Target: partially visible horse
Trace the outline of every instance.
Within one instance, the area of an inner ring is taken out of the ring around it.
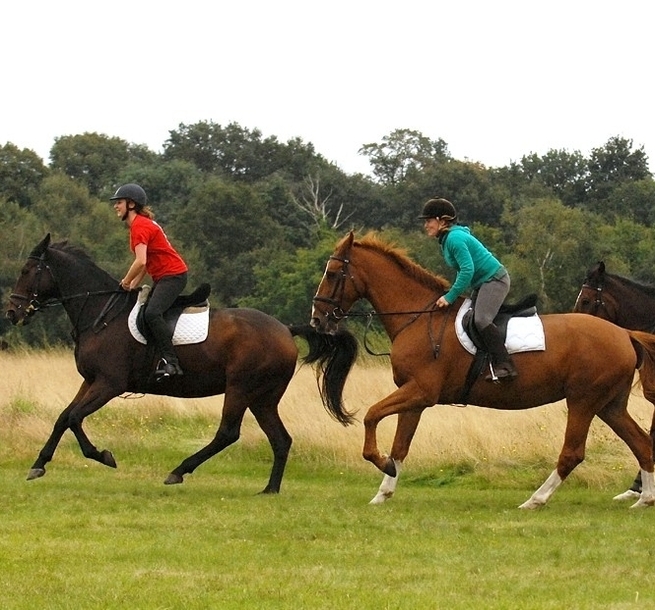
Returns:
[[[213,309],[210,318],[208,337],[200,343],[176,347],[185,374],[157,382],[152,375],[157,357],[153,349],[133,338],[128,327],[128,316],[137,299],[137,293],[120,290],[118,281],[94,264],[83,251],[65,243],[51,243],[49,233],[29,255],[10,297],[6,315],[13,324],[27,323],[30,316],[49,304],[62,304],[73,326],[76,365],[83,381],[75,397],[57,419],[51,434],[29,472],[28,480],[42,477],[64,432],[69,429],[73,432],[85,457],[115,468],[117,463],[109,450],[98,451],[83,430],[84,419],[105,405],[109,400],[126,392],[155,394],[187,398],[225,394],[221,420],[214,438],[203,448],[180,463],[167,477],[165,484],[182,483],[184,475],[239,439],[243,415],[248,408],[266,435],[273,451],[273,465],[268,483],[262,493],[279,493],[292,439],[279,416],[278,405],[295,371],[298,353],[293,336],[303,337],[309,343],[309,352],[303,361],[316,364],[324,406],[335,419],[345,425],[352,423],[352,415],[344,409],[341,397],[344,382],[356,355],[357,345],[353,335],[345,333],[327,339],[308,326],[289,327],[262,312],[252,309]]]
[[[629,330],[637,330],[651,333],[655,333],[655,287],[637,282],[625,277],[607,272],[604,262],[600,261],[588,270],[573,309],[577,313],[585,313],[602,318]],[[641,473],[639,472],[628,490],[616,496],[617,500],[631,499],[638,496],[641,491]],[[644,397],[655,406],[655,388],[643,385]],[[650,429],[650,435],[655,451],[655,410]]]
[[[382,503],[394,494],[401,465],[407,455],[423,410],[436,404],[459,403],[473,358],[457,337],[454,322],[456,312],[463,304],[462,297],[447,309],[435,308],[434,303],[450,286],[446,280],[419,267],[401,251],[370,235],[358,240],[350,233],[336,245],[314,298],[311,325],[326,333],[334,332],[357,300],[367,299],[373,307],[392,342],[390,355],[394,381],[398,389],[369,408],[364,419],[365,435],[362,456],[386,474],[372,503]],[[526,409],[566,399],[568,414],[564,442],[555,469],[547,479],[521,507],[531,509],[544,505],[562,482],[584,458],[587,437],[593,417],[598,415],[627,445],[640,464],[644,488],[633,507],[655,505],[655,484],[653,476],[653,452],[650,438],[631,417],[627,408],[635,370],[638,366],[643,381],[655,382],[655,336],[625,330],[598,318],[568,314],[542,316],[546,350],[513,354],[519,377],[510,382],[497,384],[477,378],[468,395],[470,404],[497,409],[513,410]],[[398,415],[395,435],[389,457],[379,452],[376,432],[379,421],[392,415]]]

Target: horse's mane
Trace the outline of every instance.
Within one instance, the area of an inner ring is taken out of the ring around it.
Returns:
[[[655,286],[636,281],[627,277],[609,273],[605,272],[605,276],[614,280],[618,283],[638,291],[647,295],[651,297],[655,298]]]
[[[70,255],[76,258],[82,259],[87,261],[93,263],[92,259],[90,257],[87,252],[82,249],[81,247],[70,244],[66,241],[59,242],[50,244],[49,248],[52,249],[57,250]]]
[[[82,272],[85,270],[96,273],[101,272],[105,276],[115,281],[109,273],[97,265],[86,251],[80,247],[70,244],[66,240],[59,242],[50,244],[48,249],[57,251],[73,259],[82,266]]]
[[[409,258],[406,250],[395,245],[382,240],[374,233],[369,233],[357,241],[353,242],[355,246],[361,247],[365,249],[377,251],[391,260],[402,269],[404,273],[424,286],[436,292],[442,293],[447,291],[450,287],[450,282],[442,276],[433,273],[420,266]]]

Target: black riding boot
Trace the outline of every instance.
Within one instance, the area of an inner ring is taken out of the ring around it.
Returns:
[[[501,335],[497,327],[492,323],[480,332],[490,354],[491,364],[495,377],[491,374],[485,377],[486,380],[490,381],[505,380],[503,379],[511,380],[519,375],[508,352],[504,343],[504,339]]]
[[[160,354],[161,358],[155,372],[155,377],[159,380],[176,375],[184,375],[173,346],[168,326],[162,317],[149,320],[149,327]]]

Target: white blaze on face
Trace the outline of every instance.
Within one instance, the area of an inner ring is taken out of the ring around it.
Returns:
[[[322,317],[321,316],[321,315],[316,309],[314,302],[312,302],[311,319],[318,318]],[[329,264],[329,259],[325,267],[324,273],[319,284],[319,288],[323,283],[326,279],[327,271]],[[318,291],[317,289],[317,293],[318,295]]]

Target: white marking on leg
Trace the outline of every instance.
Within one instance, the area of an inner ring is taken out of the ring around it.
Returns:
[[[655,505],[655,481],[654,474],[641,469],[642,487],[642,491],[637,502],[630,507],[632,508],[640,508],[649,507]]]
[[[518,507],[524,509],[535,509],[545,504],[563,481],[555,469],[549,476],[542,486],[531,496],[531,498]]]
[[[402,464],[401,460],[393,460],[396,470],[396,476],[392,477],[385,474],[376,496],[368,504],[381,504],[392,497],[395,491],[400,473]]]

